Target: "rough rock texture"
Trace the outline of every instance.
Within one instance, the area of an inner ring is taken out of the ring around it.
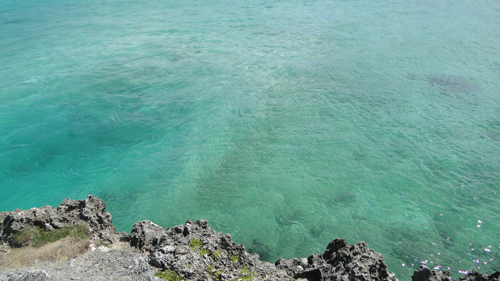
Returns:
[[[28,210],[24,210],[17,209],[11,212],[4,212],[0,213],[0,244],[7,244],[12,247],[19,247],[25,245],[18,245],[13,238],[13,235],[22,231],[27,228],[38,227],[50,231],[68,226],[83,225],[100,240],[110,243],[112,239],[112,236],[116,235],[116,229],[112,223],[112,217],[109,212],[105,212],[106,204],[101,199],[89,194],[88,199],[76,200],[65,199],[57,208],[50,206],[46,206],[39,208],[32,208]]]
[[[295,278],[304,278],[308,280],[397,280],[394,275],[389,273],[383,259],[382,255],[369,248],[367,243],[361,242],[355,246],[348,243],[343,239],[335,239],[329,243],[325,252],[319,256],[314,254],[305,259],[279,260],[275,263],[278,269],[285,269],[287,273]]]
[[[342,239],[331,240],[323,254],[313,254],[306,258],[280,259],[274,264],[260,260],[258,254],[249,254],[244,246],[233,242],[230,235],[213,231],[206,220],[188,221],[183,225],[165,229],[147,220],[136,222],[130,234],[116,232],[109,213],[105,212],[106,204],[95,196],[89,195],[87,200],[73,200],[67,199],[57,208],[46,206],[23,211],[19,210],[0,213],[0,259],[8,254],[10,246],[19,247],[12,239],[13,235],[31,227],[40,227],[49,231],[67,226],[84,225],[93,235],[94,245],[108,244],[109,248],[90,246],[92,250],[75,259],[62,262],[43,262],[35,266],[0,270],[0,280],[161,280],[153,275],[159,270],[166,271],[184,280],[290,280],[307,281],[338,280],[346,281],[350,280],[371,281],[387,280],[396,281],[394,274],[390,274],[381,254],[369,249],[367,243],[363,242],[353,245]],[[440,272],[421,266],[412,277],[412,281],[450,281],[449,272]],[[464,281],[500,281],[500,270],[488,276],[473,271],[459,280]]]
[[[448,281],[452,279],[449,275],[450,271],[446,271],[440,272],[435,270],[431,270],[426,267],[422,265],[417,271],[414,271],[414,275],[412,277],[412,281]]]
[[[168,233],[165,229],[159,226],[148,220],[143,220],[145,221],[140,221],[135,223],[129,236],[130,245],[144,251],[148,251],[150,252],[154,251],[159,239],[162,235]]]
[[[152,265],[164,270],[172,270],[186,280],[235,280],[239,279],[248,280],[292,280],[285,272],[278,272],[273,264],[259,260],[259,255],[246,253],[245,246],[233,242],[230,235],[212,231],[206,220],[199,220],[195,222],[187,220],[185,225],[181,225],[165,230],[150,221],[140,221],[135,224],[130,235],[131,244],[149,252],[149,257]],[[153,238],[154,234],[158,235]]]
[[[465,276],[459,279],[461,281],[500,281],[500,270],[495,272],[495,273],[489,275],[476,272],[476,271],[473,270]]]
[[[130,241],[131,245],[150,252],[150,258],[152,265],[165,270],[172,270],[185,280],[229,280],[242,279],[263,280],[293,280],[297,279],[308,280],[397,280],[394,275],[389,274],[381,254],[369,249],[367,244],[363,242],[353,246],[342,239],[335,239],[329,244],[325,253],[318,255],[312,255],[307,258],[286,260],[280,258],[275,265],[260,260],[258,254],[248,254],[244,246],[233,242],[230,235],[216,232],[209,227],[206,220],[199,220],[195,222],[187,220],[185,225],[181,225],[165,230],[150,221],[140,221],[135,224],[130,235]]]
[[[412,281],[448,281],[452,279],[449,276],[449,271],[439,272],[435,270],[431,270],[426,267],[422,265],[417,271],[414,271],[414,275],[412,277]],[[500,270],[493,273],[489,275],[476,272],[473,270],[463,277],[458,280],[463,281],[500,281]]]
[[[147,257],[134,251],[110,250],[104,247],[101,247],[93,251],[90,251],[81,257],[64,262],[54,263],[44,263],[34,267],[25,267],[5,270],[0,272],[0,280],[9,280],[13,281],[22,280],[89,280],[95,281],[100,280],[104,281],[111,280],[162,280],[155,277],[156,269],[150,265]]]

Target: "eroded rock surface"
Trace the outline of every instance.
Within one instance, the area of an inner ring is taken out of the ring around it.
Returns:
[[[32,208],[28,210],[23,210],[17,209],[11,212],[4,212],[0,213],[0,240],[1,244],[6,244],[12,247],[24,246],[15,241],[14,235],[28,228],[38,227],[48,231],[65,227],[79,225],[85,226],[92,234],[104,241],[110,242],[112,236],[116,235],[116,229],[112,223],[112,217],[110,213],[105,211],[106,203],[102,200],[90,194],[87,199],[79,200],[66,199],[56,208],[48,205],[40,208]]]
[[[500,270],[495,272],[495,273],[489,275],[487,274],[479,273],[473,270],[465,276],[461,278],[460,277],[460,281],[500,281]]]
[[[35,266],[8,269],[0,271],[0,280],[161,280],[153,275],[159,270],[166,271],[183,280],[276,280],[321,281],[325,280],[396,281],[396,277],[389,272],[381,254],[369,248],[367,243],[350,244],[342,239],[331,240],[323,254],[313,254],[308,257],[277,260],[275,264],[260,260],[259,255],[248,253],[245,246],[235,243],[229,234],[222,234],[211,229],[206,220],[188,221],[184,224],[165,229],[150,221],[146,220],[137,222],[130,233],[117,233],[112,223],[111,214],[105,212],[106,204],[95,196],[89,195],[88,199],[80,200],[67,199],[57,208],[46,206],[23,211],[0,212],[0,259],[9,251],[9,246],[17,246],[11,237],[27,228],[38,227],[50,231],[67,226],[84,225],[93,235],[90,251],[75,259],[56,262],[44,262]],[[412,281],[441,281],[450,280],[448,272],[439,272],[422,267],[412,275]],[[487,275],[473,271],[459,280],[467,281],[499,281],[500,271]],[[97,247],[106,243],[108,247]]]
[[[439,272],[441,271],[431,270],[424,266],[420,266],[418,270],[414,271],[414,275],[412,277],[412,281],[447,281],[451,280],[451,279],[449,275],[449,271]]]
[[[367,243],[361,242],[356,245],[350,244],[343,239],[335,239],[329,243],[325,252],[320,255],[313,254],[306,259],[297,259],[285,260],[281,259],[276,262],[277,268],[286,270],[288,274],[296,278],[303,278],[309,280],[397,280],[394,275],[389,273],[386,265],[381,254],[376,252],[372,249],[369,249]]]
[[[449,276],[449,271],[445,271],[441,272],[442,271],[431,270],[424,266],[420,266],[420,268],[416,271],[414,271],[414,275],[412,277],[412,281],[448,281],[452,279]],[[495,272],[489,275],[477,272],[473,270],[458,280],[462,281],[500,281],[500,270]]]
[[[149,264],[149,259],[143,254],[130,250],[114,250],[103,247],[99,248],[89,252],[76,259],[72,259],[64,262],[52,263],[43,263],[37,266],[25,267],[11,269],[0,271],[0,280],[8,280],[12,281],[31,280],[57,281],[64,280],[90,280],[94,281],[123,280],[162,280],[155,277],[156,269]]]
[[[247,253],[244,246],[233,242],[230,235],[213,231],[206,220],[186,221],[185,225],[179,225],[166,230],[148,220],[136,222],[130,234],[130,244],[148,253],[151,264],[156,267],[163,270],[172,270],[185,280],[292,280],[284,273],[280,274],[273,264],[260,260],[258,255]]]
[[[306,258],[286,260],[280,259],[274,264],[260,260],[258,254],[250,254],[246,251],[245,246],[233,242],[230,235],[213,231],[206,220],[188,221],[184,224],[165,230],[150,221],[140,221],[135,224],[130,235],[130,244],[148,252],[151,264],[163,270],[172,270],[186,280],[312,280],[397,280],[394,275],[389,273],[383,259],[382,255],[369,248],[365,241],[353,246],[342,239],[335,239],[327,247],[326,251],[320,255],[312,255]]]

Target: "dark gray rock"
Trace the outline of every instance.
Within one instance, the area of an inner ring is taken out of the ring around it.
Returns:
[[[434,270],[429,269],[425,266],[421,265],[417,271],[415,271],[412,277],[412,281],[448,281],[452,279],[449,276],[449,271],[444,271],[442,272]],[[477,272],[473,270],[463,277],[458,280],[463,281],[500,281],[500,271],[495,272],[489,275]]]
[[[162,227],[148,220],[139,221],[134,224],[131,233],[127,236],[131,246],[136,247],[141,250],[150,252],[153,251],[158,243],[158,239],[166,232]],[[126,236],[122,236],[121,240],[127,240]]]
[[[172,270],[186,280],[235,280],[247,278],[253,280],[293,280],[290,276],[278,272],[273,264],[260,260],[258,255],[247,253],[244,246],[234,242],[229,234],[212,231],[206,220],[188,221],[184,224],[167,229],[158,239],[148,239],[144,241],[134,243],[142,245],[143,249],[155,249],[149,253],[151,264],[164,270]],[[139,224],[142,230],[148,222],[140,222],[133,227]],[[136,235],[133,237],[143,237]]]
[[[88,199],[76,200],[65,199],[57,208],[48,206],[26,210],[17,209],[11,212],[4,212],[0,213],[0,244],[7,244],[12,247],[18,247],[24,245],[19,245],[12,239],[14,234],[18,233],[28,228],[39,227],[46,230],[51,231],[65,227],[70,226],[80,225],[84,226],[99,239],[106,243],[110,242],[110,237],[116,234],[116,230],[112,222],[112,217],[109,212],[105,212],[106,204],[101,199],[89,194]]]
[[[395,274],[390,274],[381,254],[369,249],[367,243],[349,244],[343,239],[336,239],[331,241],[322,255],[313,254],[306,258],[280,259],[274,264],[261,260],[257,252],[265,255],[273,250],[256,239],[250,247],[257,253],[248,253],[245,246],[235,243],[230,235],[213,231],[206,220],[188,221],[184,224],[165,229],[147,220],[137,222],[130,233],[117,233],[112,223],[111,215],[105,211],[106,203],[94,196],[89,195],[88,199],[80,200],[67,199],[57,208],[46,206],[23,211],[18,209],[11,212],[0,212],[0,254],[8,252],[8,243],[13,244],[12,235],[30,227],[39,227],[50,231],[71,225],[84,225],[94,234],[92,239],[97,240],[98,244],[109,244],[117,241],[126,242],[113,244],[120,247],[112,250],[103,247],[66,262],[46,263],[34,267],[0,270],[0,280],[160,280],[153,276],[157,270],[170,270],[185,280],[268,280],[272,281],[283,280],[311,281],[334,280],[378,281],[385,280],[397,281]],[[440,272],[421,266],[412,277],[412,281],[450,281],[449,272]],[[459,280],[464,281],[499,281],[500,271],[487,275],[473,271]]]
[[[489,275],[477,272],[473,270],[470,272],[465,276],[460,278],[460,281],[500,281],[500,270],[493,273]]]
[[[112,250],[102,247],[93,251],[90,251],[79,258],[57,263],[44,263],[34,267],[26,267],[4,270],[0,271],[0,280],[9,280],[13,281],[30,280],[55,280],[89,280],[93,281],[122,280],[163,280],[153,276],[157,270],[150,265],[147,256],[137,253],[133,249],[125,251],[121,250]]]
[[[414,275],[412,277],[412,281],[447,281],[451,280],[451,277],[449,276],[450,272],[449,271],[439,272],[435,270],[431,270],[426,267],[427,266],[421,265],[417,271],[414,271]]]
[[[159,238],[153,239],[154,233],[160,234],[162,229],[148,221],[138,222],[134,227],[133,236],[131,232],[131,245],[139,245],[143,249],[150,251],[150,258],[151,264],[164,270],[172,270],[186,280],[232,280],[248,278],[255,280],[368,280],[398,280],[389,273],[381,255],[368,247],[364,241],[356,245],[351,245],[342,239],[333,240],[322,255],[312,255],[308,258],[285,260],[280,258],[274,265],[260,260],[258,254],[248,254],[244,246],[234,242],[229,234],[221,234],[210,229],[206,220],[200,220],[195,222],[187,220],[185,225],[181,225],[168,229]]]
[[[356,245],[349,244],[343,239],[335,239],[329,243],[325,252],[320,255],[312,255],[305,261],[301,259],[295,259],[287,260],[279,259],[276,263],[277,268],[285,271],[296,279],[301,278],[308,280],[397,280],[394,275],[389,273],[381,254],[369,249],[367,243],[361,242]]]

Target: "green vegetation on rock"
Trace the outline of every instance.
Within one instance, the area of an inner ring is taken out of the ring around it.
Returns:
[[[245,264],[242,269],[239,270],[240,274],[240,276],[239,278],[243,280],[253,281],[253,278],[252,273]]]
[[[202,257],[211,253],[210,252],[208,249],[202,249],[200,253],[201,258]]]
[[[161,278],[165,280],[172,281],[179,281],[183,280],[178,274],[173,271],[169,269],[170,270],[163,271],[159,271],[154,275],[157,277]]]
[[[230,260],[233,262],[238,262],[239,260],[239,256],[230,256]]]
[[[14,234],[12,240],[15,245],[20,246],[27,246],[31,244],[34,247],[40,247],[46,244],[54,242],[66,237],[69,236],[79,239],[84,239],[88,237],[88,230],[83,226],[72,226],[70,227],[63,227],[63,228],[50,231],[39,227],[27,228],[24,229],[20,232]]]
[[[221,252],[221,250],[217,250],[211,254],[211,258],[212,257],[214,261],[216,261]]]
[[[189,247],[193,250],[201,249],[202,247],[202,242],[199,240],[195,238],[193,238],[190,243]]]
[[[33,233],[32,229],[26,228],[25,229],[12,235],[12,241],[15,246],[28,246],[30,243],[33,235],[32,231]]]
[[[214,267],[211,265],[210,264],[207,268],[207,271],[209,275],[214,279],[212,280],[220,280],[223,272],[222,270],[218,270],[214,272]]]

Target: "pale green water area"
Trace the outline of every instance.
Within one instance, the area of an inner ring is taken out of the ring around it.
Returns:
[[[340,236],[355,244],[363,240],[383,255],[390,269],[401,280],[408,280],[415,269],[425,262],[429,268],[449,269],[455,279],[471,268],[487,274],[500,269],[500,6],[499,0],[296,1],[219,1],[205,0],[195,1],[1,0],[0,11],[0,211],[59,204],[64,198],[81,199],[92,193],[104,199],[119,231],[130,231],[135,221],[148,219],[167,227],[204,217],[216,231],[231,233],[233,239],[272,262],[279,258],[306,257],[311,253],[322,253],[329,241]]]

